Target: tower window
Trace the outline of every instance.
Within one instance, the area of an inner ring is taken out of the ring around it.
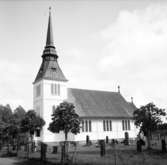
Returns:
[[[60,84],[51,84],[51,94],[53,95],[60,96]]]
[[[40,84],[36,86],[36,97],[39,97],[41,94],[41,85]]]

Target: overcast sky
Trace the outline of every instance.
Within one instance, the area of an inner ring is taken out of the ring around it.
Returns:
[[[157,105],[163,108],[167,108],[167,2],[161,1],[115,0],[83,0],[75,1],[77,0],[29,1],[15,1],[9,0],[7,1],[0,1],[0,92],[0,104],[4,104],[9,103],[14,107],[20,104],[27,109],[31,109],[33,104],[32,95],[32,85],[41,63],[41,56],[45,45],[48,20],[48,7],[52,6],[52,19],[55,45],[59,56],[59,63],[64,73],[69,81],[69,87],[101,90],[116,91],[119,84],[121,88],[121,94],[125,97],[127,101],[130,101],[131,96],[134,97],[134,101],[137,106],[143,105],[149,102],[153,102]]]

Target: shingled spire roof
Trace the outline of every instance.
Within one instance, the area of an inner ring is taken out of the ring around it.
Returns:
[[[46,45],[44,49],[42,57],[43,59],[41,66],[35,79],[34,83],[42,79],[52,80],[59,81],[67,81],[67,80],[64,75],[60,67],[59,67],[57,59],[58,57],[54,44],[53,35],[52,27],[51,12],[51,8],[49,8],[49,16],[48,25],[46,41]]]
[[[49,8],[49,17],[48,26],[47,33],[46,46],[53,46],[54,47],[53,33],[52,27],[51,14],[51,8]]]
[[[58,58],[55,48],[54,44],[53,35],[52,25],[51,14],[51,8],[49,8],[49,14],[48,27],[47,31],[46,44],[45,48],[43,52],[43,56],[49,55],[53,55],[57,57],[55,58]]]

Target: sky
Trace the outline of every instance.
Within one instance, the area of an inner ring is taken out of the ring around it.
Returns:
[[[0,104],[9,104],[14,108],[20,104],[27,110],[33,108],[33,82],[40,66],[42,60],[41,56],[45,45],[49,11],[49,5],[52,9],[52,19],[54,38],[56,49],[59,57],[58,62],[68,80],[68,87],[100,90],[113,91],[117,92],[117,86],[120,85],[121,93],[128,102],[134,97],[134,102],[138,107],[147,103],[152,102],[161,108],[167,108],[167,19],[167,1],[143,0],[140,1],[136,0],[77,0],[38,0],[34,1],[18,0],[1,0],[0,3],[0,94]]]

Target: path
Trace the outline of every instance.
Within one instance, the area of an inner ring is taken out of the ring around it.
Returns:
[[[0,165],[15,165],[15,163],[22,161],[16,158],[0,158]]]

